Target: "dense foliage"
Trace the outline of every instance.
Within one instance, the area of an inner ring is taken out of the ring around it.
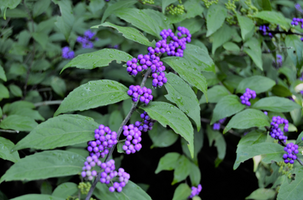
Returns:
[[[244,199],[301,199],[303,194],[303,122],[302,117],[303,95],[303,10],[301,1],[259,0],[102,0],[79,1],[61,0],[0,0],[1,15],[0,26],[0,134],[1,187],[0,199],[29,200],[78,200],[171,199],[175,200],[192,199]],[[245,165],[245,170],[255,174],[255,186],[248,188],[251,180],[246,177],[233,177],[225,181],[223,176],[215,182],[226,181],[226,192],[204,177],[215,175],[222,165],[229,167],[227,173],[232,173]],[[238,188],[232,184],[239,178]],[[213,152],[213,158],[208,155],[209,150]],[[242,189],[249,192],[240,194]]]

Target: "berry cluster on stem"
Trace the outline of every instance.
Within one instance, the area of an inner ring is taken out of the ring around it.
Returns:
[[[67,46],[65,47],[63,47],[62,50],[62,57],[66,59],[71,59],[75,57],[74,51],[73,51]]]
[[[136,127],[132,124],[128,125],[127,127],[127,125],[123,126],[123,135],[127,137],[126,138],[125,145],[123,145],[123,149],[126,153],[127,154],[135,153],[135,152],[140,150],[142,147],[142,145],[140,143],[142,139],[141,136],[141,131]]]
[[[139,85],[133,86],[135,85],[131,85],[129,88],[128,92],[127,92],[129,96],[132,96],[132,101],[134,102],[138,102],[136,101],[141,100],[139,101],[146,104],[144,105],[148,105],[148,104],[153,98],[152,94],[152,90],[148,88],[144,87],[140,88],[142,87]]]
[[[200,191],[201,193],[202,187],[200,183],[197,187],[192,186],[191,190],[192,188],[191,196],[190,194],[189,198],[193,198],[195,196],[199,195]]]
[[[246,88],[246,90],[244,94],[240,97],[241,101],[241,103],[245,105],[249,106],[252,104],[248,101],[252,98],[253,99],[257,98],[256,97],[256,93],[255,91],[248,88]]]
[[[260,31],[264,33],[262,33],[264,36],[267,35],[271,38],[273,37],[272,33],[269,32],[270,30],[269,26],[263,25],[262,24],[259,28]]]
[[[217,122],[219,123],[214,123],[213,126],[213,130],[220,130],[221,124],[223,124],[226,119],[227,118],[222,118],[224,119],[221,119]]]
[[[135,123],[135,127],[136,127],[141,131],[146,132],[150,130],[152,130],[153,125],[156,121],[152,119],[148,116],[147,112],[145,112],[140,115],[140,116],[143,120],[143,122],[137,121]]]
[[[288,120],[283,118],[279,116],[274,116],[273,118],[272,116],[271,128],[270,126],[270,131],[269,133],[272,138],[283,141],[285,144],[287,140],[287,138],[279,127],[280,124],[284,124],[284,132],[288,132],[288,126],[289,128],[288,121]]]
[[[284,162],[287,164],[288,163],[292,164],[295,162],[293,161],[297,159],[296,153],[297,154],[299,153],[298,149],[298,145],[291,143],[290,143],[285,146],[287,147],[284,147],[284,151],[288,152],[287,153],[283,155]]]
[[[85,31],[85,32],[83,37],[79,36],[77,38],[77,42],[81,43],[82,44],[82,48],[93,48],[93,44],[92,39],[95,35],[95,33],[89,30]],[[97,39],[98,38],[94,39],[97,40]]]

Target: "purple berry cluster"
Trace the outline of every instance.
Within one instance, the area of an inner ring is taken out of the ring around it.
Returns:
[[[156,121],[152,119],[148,116],[147,112],[145,112],[140,115],[140,116],[143,120],[143,122],[137,121],[135,123],[135,127],[136,127],[141,131],[146,132],[150,130],[152,130],[153,125]]]
[[[283,157],[285,163],[288,164],[286,163],[294,164],[294,160],[298,159],[297,158],[296,154],[300,153],[299,152],[298,149],[298,145],[291,143],[289,143],[289,145],[288,143],[284,149],[285,152],[287,152],[287,154],[284,154]]]
[[[121,192],[123,187],[128,183],[130,176],[129,174],[125,172],[123,168],[119,168],[118,172],[117,173],[119,182],[115,182],[114,181],[113,186],[109,187],[109,191],[112,192],[114,192],[116,190],[119,192]]]
[[[219,123],[214,123],[213,126],[213,130],[220,130],[221,123],[222,125],[226,119],[227,118],[222,118],[224,119],[221,119],[217,122]]]
[[[89,181],[90,180],[94,180],[92,179],[97,176],[97,172],[96,170],[92,170],[92,168],[96,166],[96,165],[100,167],[102,163],[98,158],[96,155],[92,155],[94,156],[88,156],[85,162],[84,163],[84,167],[81,169],[83,170],[81,174],[81,175],[83,178],[87,177]]]
[[[140,100],[140,102],[145,103],[147,105],[153,98],[152,94],[152,90],[148,88],[144,87],[141,88],[140,85],[135,85],[137,86],[131,85],[128,90],[127,94],[132,97],[132,101],[134,102],[138,102],[136,101]]]
[[[189,198],[193,198],[195,196],[199,195],[200,191],[201,193],[202,187],[200,183],[197,187],[192,186],[191,190],[192,188],[191,196],[190,194]]]
[[[271,128],[270,126],[270,131],[269,133],[272,138],[277,139],[283,141],[286,143],[287,138],[279,127],[280,124],[284,124],[284,132],[288,132],[288,126],[289,128],[288,121],[288,120],[283,118],[279,116],[274,116],[273,118],[272,116]]]
[[[291,21],[291,25],[296,26],[300,24],[298,23],[301,23],[301,27],[303,30],[303,19],[297,18],[293,18],[292,23]]]
[[[271,39],[273,37],[272,33],[268,32],[269,30],[270,32],[269,26],[263,25],[262,24],[259,28],[259,30],[263,32],[262,34],[265,36],[266,35],[270,36]]]
[[[297,3],[295,6],[296,10],[300,12],[301,13],[303,13],[303,11],[300,4]]]
[[[85,32],[83,37],[79,36],[77,38],[77,42],[81,43],[82,44],[82,48],[93,48],[93,44],[92,39],[95,35],[95,33],[94,33],[89,30],[85,31]]]
[[[268,112],[266,111],[262,112],[266,115],[268,115]]]
[[[252,104],[248,101],[252,98],[252,99],[256,98],[256,92],[248,88],[246,88],[246,90],[244,94],[240,97],[241,101],[241,103],[245,105],[249,106]]]
[[[152,83],[153,87],[161,87],[167,82],[167,78],[165,77],[165,73],[163,72],[158,73],[160,74],[156,73],[153,73],[152,75],[153,79]]]
[[[113,131],[110,130],[109,127],[105,127],[105,126],[101,124],[98,129],[95,130],[95,140],[93,141],[89,141],[88,144],[87,150],[89,151],[91,156],[94,155],[95,155],[99,158],[100,157],[102,158],[109,153],[109,148],[110,148],[117,144],[117,133]]]
[[[62,49],[62,57],[66,59],[71,59],[75,57],[74,52],[73,50],[72,52],[68,46],[64,47]]]
[[[127,127],[127,125],[123,126],[123,135],[127,137],[126,138],[125,145],[123,145],[122,149],[128,154],[134,153],[142,148],[142,146],[140,143],[142,139],[141,136],[141,131],[136,127],[132,124],[128,125]]]
[[[277,64],[280,66],[282,66],[282,55],[279,55],[278,53],[277,58]]]

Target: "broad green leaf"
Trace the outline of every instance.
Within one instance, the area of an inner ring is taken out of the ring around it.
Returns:
[[[18,97],[22,97],[22,91],[17,85],[11,84],[9,86],[10,91],[14,96]]]
[[[7,117],[0,122],[0,128],[6,129],[10,129],[18,131],[30,131],[34,129],[38,124],[34,121],[34,119],[24,116],[18,115],[11,115]]]
[[[7,81],[6,75],[4,70],[2,66],[0,64],[0,79],[4,80],[2,81]]]
[[[210,124],[212,124],[220,120],[221,119],[231,116],[239,112],[245,108],[246,106],[242,104],[241,103],[239,97],[235,95],[229,95],[224,97],[223,97],[216,105],[213,111],[213,116]]]
[[[229,92],[224,86],[220,85],[216,85],[211,88],[207,90],[208,102],[209,103],[215,103],[219,102],[222,98],[230,94]],[[199,102],[200,104],[205,103],[206,103],[206,99],[204,94],[203,94]]]
[[[289,28],[289,24],[285,18],[281,13],[282,12],[266,11],[262,11],[255,14],[254,17],[268,21],[270,23],[271,23],[282,26],[287,29]]]
[[[190,173],[191,167],[191,163],[188,158],[183,155],[181,155],[177,161],[176,164],[174,172],[174,176],[172,184],[173,185],[185,179]]]
[[[172,28],[167,17],[166,17],[161,13],[157,11],[148,9],[141,9],[141,10],[134,8],[126,8],[116,11],[115,13],[118,17],[130,23],[136,27],[160,39],[160,32],[164,29],[168,29]]]
[[[0,118],[2,118],[3,114],[1,107],[0,108]]]
[[[45,179],[53,177],[57,177],[64,176],[79,174],[81,172],[85,158],[79,155],[74,153],[61,150],[55,150],[51,151],[45,151],[33,154],[25,157],[26,158],[21,159],[7,170],[5,174],[0,178],[0,183],[4,181],[23,180],[31,181],[32,180]]]
[[[252,107],[257,109],[275,112],[289,112],[295,109],[297,109],[301,108],[301,106],[294,102],[286,98],[278,97],[265,97],[256,102]]]
[[[8,199],[5,194],[1,191],[0,192],[0,199],[3,200],[8,200]]]
[[[89,6],[90,11],[96,16],[97,14],[98,16],[101,10],[102,10],[106,3],[105,1],[101,0],[93,0],[95,1],[90,1]]]
[[[253,3],[257,3],[255,4],[261,8],[261,9],[258,10],[266,10],[271,11],[272,9],[271,5],[270,0],[257,0]]]
[[[118,30],[124,37],[128,39],[147,46],[154,46],[152,47],[156,46],[148,40],[141,32],[134,28],[130,27],[124,27],[118,26],[109,22],[105,22],[105,23],[91,27],[94,28],[98,28],[99,26],[110,27],[111,27]]]
[[[286,49],[289,56],[293,62],[299,70],[302,68],[303,62],[303,55],[302,57],[303,49],[303,45],[301,41],[297,36],[293,35],[287,35],[285,40],[285,44],[287,48]]]
[[[249,33],[254,29],[255,25],[251,19],[245,16],[241,16],[238,12],[237,14],[237,18],[241,29],[241,35],[243,40],[246,40],[247,38],[248,33]]]
[[[302,189],[301,189],[303,185],[303,169],[301,168],[299,168],[296,172],[295,176],[295,180],[293,180],[290,184],[287,178],[282,184],[281,184],[277,198],[277,200],[294,199],[298,199],[302,198]]]
[[[236,91],[238,93],[244,93],[246,89],[247,88],[248,88],[255,91],[257,94],[268,91],[269,90],[275,85],[275,81],[272,80],[272,79],[262,76],[256,75],[254,76],[253,76],[243,79],[239,84]]]
[[[258,110],[252,109],[247,109],[233,116],[225,128],[223,132],[224,134],[232,128],[239,129],[247,129],[253,127],[259,127],[270,126],[269,120],[267,116],[262,112]]]
[[[78,185],[72,182],[66,182],[61,184],[53,191],[52,196],[58,197],[62,198],[67,199],[68,196],[71,196],[78,192]]]
[[[247,197],[244,199],[252,199],[265,200],[269,200],[273,199],[276,195],[276,191],[272,189],[260,188],[254,191]]]
[[[105,11],[102,17],[101,23],[103,23],[107,18],[109,16],[116,11],[120,9],[121,9],[129,7],[138,2],[137,0],[128,0],[126,1],[119,1],[116,3],[109,6],[108,7]]]
[[[33,17],[35,17],[41,14],[46,11],[49,6],[51,2],[50,0],[45,0],[43,1],[38,1],[34,4],[33,8],[32,12],[33,10]]]
[[[51,64],[49,63],[50,62],[44,59],[39,59],[41,60],[37,60],[33,62],[33,66],[32,66],[31,70],[35,71],[39,71],[43,70],[44,71],[51,67]]]
[[[47,181],[43,181],[43,183],[41,185],[40,190],[41,194],[46,194],[49,195],[47,194],[51,195],[52,191],[52,185]]]
[[[13,150],[15,151],[26,148],[43,149],[52,149],[58,147],[67,146],[81,143],[89,141],[94,139],[94,129],[98,128],[98,124],[91,118],[78,115],[71,115],[65,114],[50,119],[40,124],[35,128],[25,137],[17,143]]]
[[[190,85],[194,86],[204,93],[206,95],[207,89],[207,83],[205,77],[201,74],[200,70],[195,67],[192,67],[192,66],[188,61],[183,58],[180,57],[176,58],[171,57],[167,57],[161,60],[163,61],[170,65],[181,77],[183,79],[189,83]],[[207,96],[206,96],[206,100],[207,100]]]
[[[72,91],[63,101],[54,115],[58,115],[58,114],[67,112],[80,110],[80,111],[107,105],[111,104],[130,98],[127,94],[127,88],[123,85],[115,81],[108,80],[91,81],[87,83],[80,86]]]
[[[173,200],[183,200],[188,198],[191,194],[191,188],[185,183],[181,183],[175,190],[173,197]]]
[[[192,35],[201,30],[203,25],[204,21],[203,19],[195,18],[193,19],[187,19],[182,21],[179,26],[181,26],[187,28],[191,34]]]
[[[200,116],[200,110],[199,103],[195,94],[189,85],[182,79],[176,75],[172,73],[170,73],[166,75],[168,81],[165,85],[165,87],[168,93],[165,97],[168,100],[173,103],[174,103],[186,114],[196,123],[197,129],[199,131],[201,127]]]
[[[236,169],[240,164],[241,163],[253,157],[258,155],[262,155],[262,162],[269,163],[271,163],[271,161],[275,161],[278,162],[283,161],[282,157],[285,152],[283,146],[280,145],[276,143],[263,142],[261,143],[260,143],[249,145],[244,148],[242,148],[239,150],[237,150],[237,157],[233,168]]]
[[[32,102],[24,101],[16,101],[12,103],[7,107],[7,111],[6,112],[10,113],[8,114],[12,113],[16,113],[19,111],[17,110],[24,109],[34,109],[35,107],[35,106]]]
[[[199,129],[201,130],[199,132],[195,131],[194,134],[194,157],[192,159],[194,163],[198,164],[198,154],[201,150],[203,146],[204,136],[203,129]],[[187,146],[187,142],[182,138],[181,139],[181,144],[183,152],[188,158],[191,158],[191,156]]]
[[[214,4],[209,7],[206,18],[207,26],[207,31],[206,35],[207,37],[209,36],[218,30],[223,24],[227,15],[227,10],[226,8],[221,6],[221,5]]]
[[[111,112],[109,119],[108,126],[110,127],[111,131],[115,131],[117,132],[119,128],[122,123],[123,119],[122,115],[121,110],[113,110],[115,111]]]
[[[71,4],[72,4],[70,0],[61,1],[57,1],[53,0],[54,3],[58,4],[59,8],[60,8],[61,16],[58,16],[56,21],[55,24],[59,29],[63,35],[64,35],[66,40],[68,40],[72,30],[73,25],[75,21],[75,17],[74,17]]]
[[[195,185],[196,186],[200,184],[201,178],[201,173],[199,167],[193,163],[191,163],[191,168],[189,176],[190,176],[191,184],[191,185]]]
[[[218,131],[213,130],[208,124],[207,129],[207,134],[209,142],[209,144],[211,147],[214,141],[215,143],[214,145],[216,146],[218,154],[218,158],[222,160],[224,159],[226,152],[226,143],[224,138],[222,134]]]
[[[232,42],[228,42],[223,45],[224,49],[228,50],[229,51],[235,51],[239,52],[240,50],[239,46],[236,44]],[[233,57],[232,57],[233,59],[235,58]],[[235,61],[234,59],[233,61]]]
[[[15,115],[26,116],[32,119],[37,120],[44,121],[45,119],[40,115],[39,111],[30,109],[31,108],[22,108],[18,109],[14,109],[8,112],[8,115]],[[13,105],[15,104],[11,104],[10,107]]]
[[[14,143],[7,139],[2,137],[0,137],[0,150],[1,148],[0,154],[0,158],[4,159],[5,160],[9,160],[13,162],[18,162],[16,161],[20,160],[20,158],[18,152],[15,152],[11,153],[11,149],[15,146]]]
[[[101,184],[99,181],[97,184],[96,189],[93,194],[98,198],[100,199],[113,200],[151,200],[151,198],[142,188],[131,181],[128,181],[128,182],[121,193],[117,192],[110,192],[107,185],[105,184]]]
[[[177,1],[178,0],[162,0],[162,11],[164,15],[165,13],[166,7],[171,4]]]
[[[295,70],[294,70],[291,68],[287,66],[288,67],[282,67],[278,69],[279,73],[280,73],[284,74],[288,79],[290,83],[291,82],[296,79],[296,74]]]
[[[176,133],[182,136],[188,143],[188,147],[192,157],[193,157],[194,153],[193,134],[194,136],[192,124],[191,123],[185,114],[176,107],[168,103],[162,102],[150,102],[148,106],[146,107],[140,107],[145,111],[146,111],[151,118],[159,122],[162,126],[166,127],[167,125],[171,127],[174,131]]]
[[[253,37],[244,44],[244,45],[249,47],[250,48],[245,47],[244,50],[251,58],[256,65],[256,66],[262,70],[263,70],[262,53],[261,49],[261,45],[259,41],[255,38]]]
[[[11,199],[12,200],[65,200],[64,198],[56,197],[50,195],[44,194],[27,194],[22,196],[21,196]]]
[[[17,7],[21,2],[21,0],[1,0],[1,6],[11,8],[9,9],[13,9]]]
[[[23,64],[17,63],[13,63],[10,68],[9,71],[9,73],[16,75],[23,75],[27,73],[27,67]]]
[[[167,147],[171,145],[177,141],[178,137],[179,136],[172,131],[173,130],[168,130],[159,125],[159,123],[155,123],[153,126],[152,130],[148,131],[148,133],[153,143],[151,147],[151,148],[156,147]]]
[[[155,174],[157,174],[163,170],[171,170],[175,169],[177,162],[180,156],[180,154],[175,152],[172,152],[165,154],[159,161],[157,168],[155,172]]]
[[[218,47],[219,47],[230,40],[232,37],[232,28],[229,26],[225,24],[223,24],[223,26],[216,31],[212,36],[212,42],[213,40],[212,49],[212,53],[213,55]]]
[[[274,95],[283,97],[287,97],[292,96],[292,94],[290,90],[289,91],[288,87],[286,87],[283,85],[277,84],[279,85],[276,85],[273,87],[271,91]]]
[[[108,66],[111,62],[115,60],[117,63],[121,63],[121,61],[127,62],[127,61],[132,59],[132,56],[122,51],[114,49],[104,49],[90,53],[87,53],[79,55],[73,59],[67,64],[65,65],[61,71],[61,72],[67,68],[72,67],[76,67],[82,69],[93,69],[97,67],[103,67]]]
[[[52,76],[54,77],[51,78],[51,82],[50,84],[53,90],[59,95],[63,97],[64,97],[64,93],[66,92],[66,85],[64,80],[59,77]]]
[[[0,82],[0,100],[2,100],[4,98],[9,98],[9,92],[7,88],[2,84]]]
[[[48,41],[48,35],[44,33],[40,32],[35,32],[34,34],[33,32],[33,37],[35,40],[37,42],[42,46],[43,50],[46,48],[46,45]]]
[[[215,65],[211,57],[209,56],[208,51],[195,45],[189,44],[186,45],[186,49],[184,52],[184,58],[189,62],[190,62],[192,67],[196,67],[203,71],[208,71],[216,73],[215,72]]]

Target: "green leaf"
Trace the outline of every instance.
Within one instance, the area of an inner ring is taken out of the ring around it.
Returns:
[[[271,5],[270,0],[256,0],[255,2],[257,6],[258,6],[262,9],[258,9],[260,10],[263,9],[261,10],[266,10],[271,11],[272,9]]]
[[[153,126],[152,130],[148,131],[148,133],[153,143],[153,144],[151,147],[151,148],[156,147],[167,147],[171,145],[177,141],[178,137],[179,136],[172,131],[173,130],[168,130],[159,125],[159,123],[155,123]]]
[[[289,112],[295,109],[303,108],[301,106],[294,102],[286,98],[278,97],[265,97],[256,102],[252,107],[257,109],[270,111],[275,112]]]
[[[201,173],[199,167],[193,163],[191,163],[191,167],[189,177],[190,175],[191,185],[195,185],[196,186],[200,184],[201,178]]]
[[[201,150],[203,146],[204,136],[203,129],[199,129],[201,130],[199,132],[195,131],[194,134],[194,157],[192,158],[193,162],[197,164],[198,162],[198,154]],[[187,146],[187,142],[182,138],[181,139],[181,144],[183,152],[188,158],[191,158],[191,156]]]
[[[21,0],[1,0],[1,6],[11,8],[9,9],[13,9],[17,7],[21,2]]]
[[[183,58],[179,57],[177,58],[176,56],[175,58],[171,57],[167,57],[161,60],[163,61],[170,65],[181,77],[183,79],[189,83],[190,85],[194,86],[204,93],[206,95],[207,88],[207,83],[205,77],[199,71],[196,67],[192,67],[192,65]],[[206,100],[207,100],[207,96],[206,96]]]
[[[188,143],[188,147],[192,157],[193,157],[194,152],[193,135],[193,128],[191,123],[185,114],[176,107],[168,103],[162,102],[150,102],[148,106],[146,107],[139,107],[142,109],[147,112],[150,117],[155,120],[159,122],[162,126],[166,127],[166,125],[169,125],[174,131],[176,133],[182,136]]]
[[[9,98],[9,92],[6,87],[2,84],[0,82],[0,100],[2,100],[4,98]]]
[[[68,115],[63,115],[48,119],[47,121],[40,124],[34,129],[24,138],[16,144],[16,145],[13,149],[14,151],[26,148],[43,149],[52,149],[58,147],[67,146],[81,143],[89,141],[94,139],[94,129],[98,128],[98,124],[91,118],[78,115]]]
[[[296,144],[300,144],[302,142],[303,132],[303,130],[299,135],[296,141]]]
[[[262,12],[257,12],[254,16],[254,17],[268,21],[270,23],[276,24],[277,25],[284,26],[284,28],[288,29],[290,27],[289,24],[285,18],[281,13],[282,12],[266,11],[260,11]]]
[[[18,131],[30,131],[34,129],[38,124],[31,118],[25,116],[17,115],[11,115],[2,120],[0,124],[0,128],[6,129],[10,129]]]
[[[248,35],[248,33],[249,33],[254,29],[255,25],[251,19],[245,16],[241,16],[241,15],[237,13],[237,16],[238,20],[241,30],[241,35],[243,40],[246,40]]]
[[[219,131],[214,131],[208,124],[207,129],[207,135],[209,140],[209,144],[210,146],[215,142],[214,146],[215,145],[216,146],[218,153],[218,158],[222,160],[224,159],[226,152],[226,144],[225,140],[223,136]]]
[[[123,119],[122,115],[121,110],[113,110],[115,111],[111,112],[109,119],[108,125],[112,131],[116,131],[117,132],[119,128],[122,123]]]
[[[131,181],[128,181],[128,182],[121,193],[117,192],[110,192],[107,185],[105,184],[101,184],[99,181],[97,184],[96,189],[93,194],[98,198],[100,199],[113,200],[151,200],[151,198],[142,188]]]
[[[285,41],[286,49],[289,56],[298,69],[300,70],[303,64],[303,59],[302,54],[303,50],[303,46],[302,42],[297,36],[293,35],[287,35]]]
[[[185,183],[181,183],[176,189],[173,196],[173,200],[183,200],[188,198],[191,194],[191,188]]]
[[[232,28],[229,26],[225,24],[223,24],[223,26],[212,35],[212,42],[213,40],[212,49],[212,53],[213,55],[218,47],[219,47],[230,40],[232,37]]]
[[[277,200],[294,199],[300,199],[302,196],[302,191],[301,189],[303,185],[303,170],[302,168],[298,168],[297,172],[296,170],[295,180],[293,180],[290,184],[287,178],[282,184],[281,184],[277,198]]]
[[[0,183],[4,181],[23,180],[31,181],[32,180],[45,179],[53,177],[57,177],[64,176],[79,174],[81,172],[85,158],[79,155],[74,153],[61,150],[55,150],[51,151],[45,151],[33,154],[25,157],[26,158],[21,159],[7,170],[5,174],[0,178]]]
[[[229,95],[224,97],[216,104],[216,105],[213,111],[213,116],[210,124],[212,124],[220,120],[221,119],[231,116],[239,112],[245,108],[246,106],[240,103],[240,100],[238,96],[234,95]]]
[[[71,5],[72,4],[70,0],[60,1],[53,0],[54,3],[58,4],[60,9],[61,14],[62,15],[57,17],[57,22],[56,20],[55,24],[63,34],[64,35],[66,40],[68,40],[72,30],[73,25],[75,21]]]
[[[182,21],[179,26],[181,26],[187,28],[191,34],[192,35],[197,32],[201,30],[203,25],[204,20],[203,19],[195,18],[193,19],[187,19]]]
[[[22,91],[17,85],[11,84],[9,86],[10,91],[14,96],[18,97],[22,97]]]
[[[31,108],[22,108],[18,109],[13,109],[8,112],[8,115],[15,115],[26,116],[32,119],[37,120],[44,121],[45,119],[40,115],[39,111],[30,109]],[[8,107],[11,108],[13,104],[12,104]]]
[[[218,30],[223,24],[227,15],[227,11],[226,8],[216,4],[212,4],[208,10],[206,18],[207,26],[207,31],[206,35],[207,37],[209,36]]]
[[[47,181],[43,181],[43,183],[42,183],[40,188],[41,194],[51,194],[52,192],[52,185]]]
[[[5,72],[2,66],[0,64],[0,79],[1,79],[6,82],[7,80],[5,73]]]
[[[134,8],[126,8],[116,11],[115,13],[118,17],[130,23],[134,26],[160,39],[161,39],[160,34],[160,32],[164,29],[168,29],[172,28],[170,24],[168,19],[161,13],[157,11],[148,9],[139,9],[141,10]]]
[[[11,149],[15,146],[14,143],[7,139],[2,137],[0,137],[0,150],[1,148],[0,154],[0,158],[4,159],[5,160],[9,160],[13,162],[18,162],[16,161],[20,160],[20,158],[18,152],[11,153]]]
[[[48,41],[48,37],[49,38],[47,34],[45,33],[39,32],[35,32],[34,34],[33,32],[33,37],[35,40],[36,41],[42,46],[43,50],[46,48],[46,45]]]
[[[115,81],[108,80],[91,81],[87,83],[80,86],[72,91],[62,102],[58,109],[54,114],[55,116],[62,113],[73,111],[80,110],[80,111],[107,105],[112,104],[130,98],[127,94],[127,88],[123,85]]]
[[[148,40],[141,32],[134,28],[130,27],[124,27],[118,26],[109,22],[105,22],[105,23],[95,26],[91,27],[94,28],[98,28],[99,26],[110,27],[111,27],[118,30],[124,37],[128,39],[147,46],[154,46],[152,47],[156,46]]]
[[[171,23],[175,23],[183,21],[185,19],[193,18],[197,16],[201,16],[202,18],[202,14],[204,9],[201,5],[200,0],[188,0],[183,3],[186,12],[181,15],[168,15],[168,17],[171,22]]]
[[[61,71],[61,74],[66,68],[71,67],[76,67],[82,69],[93,69],[97,67],[104,67],[109,65],[112,61],[116,60],[117,63],[121,63],[121,61],[127,62],[127,61],[132,59],[132,56],[128,54],[123,51],[112,49],[104,49],[90,53],[87,53],[79,55],[73,59],[67,64],[65,65]]]
[[[51,2],[50,0],[46,0],[42,1],[38,1],[35,3],[32,12],[33,10],[33,17],[35,17],[41,14],[46,11],[49,6]]]
[[[269,120],[267,116],[262,112],[258,110],[252,109],[247,109],[233,116],[225,128],[223,132],[224,134],[232,128],[241,129],[247,129],[253,127],[259,127],[270,126]]]
[[[66,199],[67,199],[68,196],[71,196],[78,192],[78,188],[77,184],[76,184],[72,182],[66,182],[61,184],[53,191],[52,196],[60,197]]]
[[[166,75],[168,81],[165,85],[165,87],[168,93],[165,97],[166,99],[175,104],[196,123],[197,129],[199,131],[201,127],[200,116],[200,110],[199,103],[195,94],[189,85],[184,81],[176,75],[172,73],[170,73]]]
[[[65,200],[65,199],[57,197],[51,196],[52,195],[42,194],[28,194],[21,196],[11,199],[12,200]]]
[[[164,15],[165,13],[166,7],[171,4],[177,1],[178,0],[162,0],[162,11]]]
[[[191,167],[191,163],[188,158],[183,155],[181,155],[177,161],[176,164],[174,172],[174,176],[172,184],[173,186],[174,184],[184,180],[190,173]]]
[[[103,23],[107,18],[109,16],[116,11],[120,9],[126,8],[131,6],[136,3],[137,3],[137,0],[129,0],[125,1],[119,1],[116,3],[109,6],[108,7],[105,11],[102,17],[101,23]]]
[[[159,161],[157,168],[155,172],[155,174],[157,174],[163,170],[171,170],[175,169],[177,162],[180,156],[180,154],[175,152],[172,152],[165,154]]]
[[[188,44],[186,45],[186,49],[184,52],[184,57],[187,61],[191,63],[192,67],[196,67],[200,69],[202,71],[208,71],[216,73],[215,72],[215,65],[212,59],[209,55],[207,49],[199,48],[201,47],[194,45]]]
[[[63,97],[64,97],[64,93],[66,92],[66,85],[64,80],[59,77],[52,76],[54,77],[51,78],[51,82],[50,84],[53,90],[59,95]]]
[[[223,45],[223,46],[226,50],[231,51],[235,51],[239,52],[240,50],[239,46],[236,44],[232,42],[228,42]]]
[[[244,199],[251,199],[266,200],[270,200],[274,198],[276,194],[276,191],[272,189],[260,188],[254,191],[247,197]]]
[[[262,70],[263,70],[262,53],[261,49],[261,45],[259,41],[255,38],[253,37],[244,44],[244,45],[249,47],[250,48],[245,47],[244,50],[251,58],[256,65],[256,66]]]
[[[215,103],[219,102],[222,98],[228,95],[229,95],[229,91],[223,86],[221,85],[217,85],[207,90],[208,102],[209,103]],[[200,104],[205,103],[206,103],[206,99],[204,94],[203,94],[199,102]]]
[[[246,89],[247,88],[248,88],[255,91],[257,94],[268,91],[269,90],[275,85],[275,81],[272,80],[272,79],[262,76],[256,75],[254,76],[253,76],[243,79],[239,84],[236,91],[238,93],[244,93]]]

